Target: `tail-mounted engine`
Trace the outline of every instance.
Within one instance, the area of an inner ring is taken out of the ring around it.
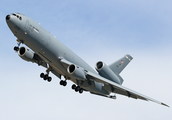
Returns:
[[[85,81],[86,77],[83,69],[73,64],[69,66],[68,65],[67,72],[73,76],[74,77],[78,79],[84,79]]]
[[[118,84],[122,84],[123,80],[120,76],[114,73],[106,64],[101,61],[99,61],[98,63],[97,61],[95,68],[101,76],[106,78]]]

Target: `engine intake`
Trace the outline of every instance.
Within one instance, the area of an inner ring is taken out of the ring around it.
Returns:
[[[67,72],[70,74],[74,77],[78,79],[84,79],[85,80],[86,79],[85,74],[83,69],[73,64],[69,66],[68,65]]]
[[[71,74],[73,74],[73,72],[74,72],[76,68],[75,69],[75,65],[70,65],[68,68],[68,72]]]
[[[103,62],[99,61],[96,65],[96,69],[99,70],[101,70],[103,67]]]

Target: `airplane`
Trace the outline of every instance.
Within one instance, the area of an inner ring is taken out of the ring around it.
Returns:
[[[52,78],[49,75],[50,71],[52,73],[60,79],[61,79],[62,75],[65,79],[60,81],[60,85],[65,86],[67,85],[67,80],[73,81],[72,89],[77,92],[81,93],[86,92],[90,92],[91,94],[98,95],[112,99],[116,99],[116,94],[124,95],[130,98],[139,99],[147,101],[151,101],[168,107],[170,107],[166,104],[151,98],[141,94],[123,86],[122,85],[123,81],[124,81],[120,74],[124,68],[128,65],[133,58],[128,54],[123,57],[112,64],[108,65],[101,61],[97,62],[95,66],[96,71],[91,67],[83,60],[62,43],[58,39],[45,29],[38,23],[29,17],[23,14],[19,13],[14,13],[6,15],[6,22],[13,34],[17,37],[17,41],[18,45],[13,48],[24,61],[35,63],[42,67],[46,68],[46,72],[40,74],[40,77],[46,81],[51,82]],[[24,47],[20,47],[21,44],[24,44],[31,49]]]

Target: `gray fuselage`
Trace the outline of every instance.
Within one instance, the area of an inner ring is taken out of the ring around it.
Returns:
[[[103,84],[102,83],[98,83],[94,81],[87,81],[87,80],[80,82],[82,81],[78,81],[71,76],[67,71],[65,67],[59,61],[63,58],[68,61],[84,69],[84,70],[92,72],[97,74],[95,70],[91,68],[88,64],[73,52],[67,47],[63,44],[54,36],[43,28],[36,22],[30,18],[22,14],[17,13],[17,17],[11,14],[9,20],[7,20],[7,23],[9,27],[13,33],[18,39],[19,40],[31,49],[48,64],[60,75],[62,75],[66,78],[69,79],[75,83],[79,85],[86,90],[90,91],[90,92],[104,95],[108,95],[110,93],[102,88]]]

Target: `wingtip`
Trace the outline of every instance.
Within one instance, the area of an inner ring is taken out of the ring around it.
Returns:
[[[171,107],[163,103],[160,104],[163,105],[167,107]]]

